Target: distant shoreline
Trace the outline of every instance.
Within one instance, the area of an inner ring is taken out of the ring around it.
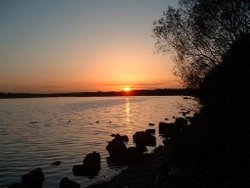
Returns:
[[[165,89],[144,90],[133,90],[128,92],[124,91],[117,92],[113,91],[105,92],[100,91],[96,92],[81,92],[61,93],[11,93],[0,93],[0,99],[5,99],[26,98],[40,98],[61,97],[104,97],[125,96],[177,96],[175,95],[184,96],[196,96],[197,92],[196,90],[192,89],[171,89],[167,88]]]

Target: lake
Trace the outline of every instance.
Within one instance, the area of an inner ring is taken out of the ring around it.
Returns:
[[[67,177],[79,183],[84,187],[94,183],[108,179],[119,173],[126,167],[116,166],[109,166],[106,160],[108,153],[105,148],[107,145],[108,141],[112,140],[111,134],[116,133],[128,135],[129,139],[127,146],[133,146],[132,135],[137,131],[145,130],[148,128],[156,128],[157,145],[161,145],[161,138],[158,133],[158,123],[168,117],[170,121],[174,121],[173,116],[181,116],[180,112],[183,107],[189,108],[197,103],[193,100],[187,100],[180,96],[150,96],[146,97],[96,97],[82,98],[78,97],[66,98],[43,98],[21,99],[0,99],[0,187],[7,187],[10,183],[22,181],[20,176],[38,167],[41,167],[45,175],[44,187],[59,187],[59,183],[62,178]],[[83,158],[89,153],[95,151],[101,153],[101,169],[98,175],[90,180],[88,177],[75,177],[72,172],[73,165],[82,164]],[[63,163],[59,166],[54,166],[50,164],[58,160]],[[148,123],[155,123],[155,126],[149,126]],[[149,152],[153,149],[149,147]]]

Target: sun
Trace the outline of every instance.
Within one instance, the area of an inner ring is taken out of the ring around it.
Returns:
[[[127,92],[131,91],[131,88],[127,86],[128,87],[124,87],[123,90],[123,91]]]

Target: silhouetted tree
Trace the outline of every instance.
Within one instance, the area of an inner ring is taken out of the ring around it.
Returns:
[[[216,109],[217,112],[220,108],[223,108],[223,111],[227,111],[232,110],[234,114],[239,113],[243,115],[242,113],[249,112],[250,98],[249,99],[250,94],[249,90],[250,86],[250,33],[237,40],[233,43],[231,49],[223,56],[221,64],[215,67],[208,73],[206,77],[201,84],[199,97],[200,97],[202,103],[209,107],[217,108]]]
[[[155,45],[157,52],[169,52],[173,55],[176,62],[176,74],[181,77],[185,85],[189,87],[197,88],[203,79],[213,67],[221,63],[221,58],[231,47],[234,41],[238,40],[241,36],[250,32],[250,0],[180,0],[178,8],[169,7],[168,10],[163,12],[163,17],[153,23],[153,36],[157,41]]]

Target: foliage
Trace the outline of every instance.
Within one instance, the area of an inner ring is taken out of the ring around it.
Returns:
[[[177,75],[180,76],[184,83],[187,87],[198,88],[203,79],[213,67],[221,63],[222,57],[231,47],[234,41],[238,40],[241,36],[250,32],[250,4],[249,0],[180,0],[179,4],[179,8],[168,7],[168,10],[163,12],[163,17],[153,23],[153,36],[156,40],[155,46],[157,51],[165,53],[166,52],[173,54],[176,64]]]
[[[249,93],[248,89],[250,86],[250,33],[237,40],[233,43],[231,49],[223,56],[221,64],[215,67],[208,73],[206,77],[201,84],[199,93],[199,97],[202,103],[208,107],[216,108],[218,112],[218,108],[222,108],[226,111],[232,110],[234,114],[241,112],[240,113],[242,117],[243,111],[247,111],[249,104],[250,106],[249,97]]]

